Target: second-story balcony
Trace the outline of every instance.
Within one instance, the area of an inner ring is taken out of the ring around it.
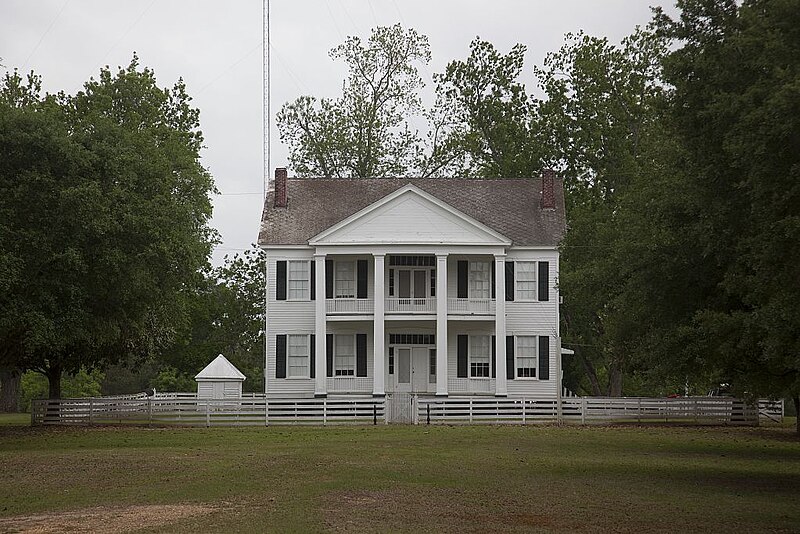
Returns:
[[[350,299],[326,299],[326,310],[327,314],[337,315],[355,315],[372,314],[374,311],[374,303],[372,299]]]
[[[455,315],[495,315],[495,299],[489,298],[447,298],[448,314]]]
[[[385,313],[390,314],[402,313],[407,314],[432,314],[436,313],[436,297],[423,298],[411,297],[409,298],[387,298],[385,301]]]

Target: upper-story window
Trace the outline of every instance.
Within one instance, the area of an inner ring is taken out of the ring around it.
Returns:
[[[523,301],[532,301],[536,299],[536,262],[532,261],[517,261],[515,266],[516,294],[516,300]]]
[[[335,298],[355,298],[356,294],[355,271],[354,261],[337,261],[335,264]]]
[[[481,261],[469,261],[469,277],[470,289],[469,294],[470,298],[489,298],[491,294],[491,271],[489,262]]]
[[[289,300],[309,300],[310,296],[310,263],[307,261],[288,261],[288,296]]]

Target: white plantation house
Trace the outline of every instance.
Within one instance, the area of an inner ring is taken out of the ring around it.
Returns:
[[[268,398],[385,395],[397,392],[436,396],[556,397],[561,390],[558,281],[559,261],[558,245],[566,229],[562,181],[551,171],[532,179],[288,179],[285,169],[276,169],[274,192],[267,194],[258,243],[267,253],[267,306],[265,387]]]

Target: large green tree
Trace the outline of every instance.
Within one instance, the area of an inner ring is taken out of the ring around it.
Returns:
[[[685,154],[678,167],[697,196],[703,225],[692,225],[700,254],[695,260],[715,285],[684,327],[702,342],[712,364],[737,392],[753,395],[788,396],[800,407],[800,269],[800,67],[800,3],[796,0],[698,1],[679,1],[680,15],[674,20],[657,11],[659,30],[679,45],[665,60],[665,78],[673,87],[670,109],[676,135]]]
[[[63,373],[125,360],[150,357],[170,342],[185,311],[185,296],[202,276],[215,235],[207,224],[212,210],[209,195],[214,189],[212,178],[200,163],[199,153],[202,143],[198,110],[192,108],[182,81],[169,90],[158,87],[152,70],[140,68],[135,57],[129,66],[114,73],[105,68],[76,95],[41,95],[36,84],[25,84],[16,73],[7,75],[0,91],[0,225],[0,285],[0,332],[1,360],[16,367],[38,371],[48,376],[51,397],[60,397],[60,379]]]

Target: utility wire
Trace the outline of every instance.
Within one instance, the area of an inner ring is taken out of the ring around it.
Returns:
[[[41,44],[46,36],[47,36],[52,29],[59,18],[71,0],[66,0],[59,11],[53,19],[43,34],[42,34],[37,43],[28,55],[24,62],[21,70],[24,72],[30,60]]]

